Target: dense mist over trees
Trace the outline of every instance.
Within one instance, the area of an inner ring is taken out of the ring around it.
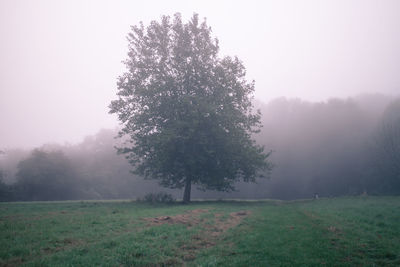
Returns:
[[[395,194],[400,194],[400,99],[393,102],[387,107],[375,132],[374,140],[372,141],[370,163],[372,167],[372,178],[373,182],[371,184],[376,192]],[[384,180],[380,178],[384,176]]]
[[[64,200],[78,197],[79,183],[75,180],[79,177],[75,174],[75,170],[68,159],[62,151],[53,151],[47,152],[43,150],[34,149],[29,157],[19,162],[18,167],[16,188],[18,188],[18,198],[22,200]]]
[[[359,194],[368,189],[366,182],[370,167],[368,163],[371,150],[370,144],[375,130],[379,123],[381,115],[385,107],[384,99],[379,99],[383,106],[369,106],[367,99],[363,96],[362,100],[356,99],[334,99],[319,103],[312,103],[296,99],[290,100],[282,98],[274,100],[263,108],[263,120],[264,130],[262,134],[258,136],[257,140],[274,150],[273,160],[276,164],[271,180],[267,186],[270,196],[284,199],[308,197],[316,193],[323,196],[330,196],[352,194]],[[380,96],[371,96],[371,98],[380,98]]]
[[[278,98],[266,104],[260,102],[254,103],[262,112],[262,131],[254,136],[258,143],[274,151],[271,156],[271,160],[275,166],[270,180],[260,180],[255,184],[236,183],[237,191],[229,193],[193,191],[193,198],[277,198],[282,199],[311,198],[316,192],[322,197],[345,195],[372,194],[400,194],[400,100],[382,95],[366,95],[347,99],[334,99],[316,103],[295,99]],[[102,130],[95,135],[87,137],[78,145],[45,145],[32,151],[26,151],[17,149],[4,151],[0,156],[0,200],[108,199],[141,197],[148,192],[166,191],[180,197],[183,193],[179,190],[166,190],[158,186],[156,182],[146,180],[129,172],[133,169],[124,157],[116,154],[115,146],[119,140],[114,138],[119,130]]]

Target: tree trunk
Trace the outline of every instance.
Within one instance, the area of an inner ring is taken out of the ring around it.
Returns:
[[[184,203],[188,203],[190,202],[191,192],[191,180],[190,178],[186,178],[184,193],[183,200]]]

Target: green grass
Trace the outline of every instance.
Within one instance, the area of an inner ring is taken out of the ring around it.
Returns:
[[[0,266],[400,266],[400,197],[355,197],[351,198],[321,199],[316,201],[301,201],[285,202],[279,201],[241,202],[237,201],[221,202],[195,202],[189,205],[151,205],[126,201],[104,201],[12,203],[0,203]],[[248,215],[240,216],[231,215],[241,211],[246,211]],[[169,216],[168,223],[162,223],[162,216]],[[159,223],[153,223],[154,218],[161,218]]]

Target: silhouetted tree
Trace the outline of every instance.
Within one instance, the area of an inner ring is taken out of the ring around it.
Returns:
[[[65,152],[75,169],[80,180],[82,192],[85,198],[97,198],[101,199],[124,198],[129,198],[134,197],[137,192],[142,192],[142,189],[134,185],[135,181],[144,181],[141,178],[133,179],[130,171],[131,167],[122,156],[115,153],[115,147],[118,143],[115,137],[117,130],[107,130],[103,129],[93,136],[87,136],[82,143],[68,148]]]
[[[233,183],[238,180],[255,181],[261,170],[269,170],[270,166],[266,160],[269,154],[251,140],[251,134],[258,131],[260,124],[260,113],[253,114],[251,95],[254,91],[254,83],[245,80],[245,68],[239,59],[230,57],[218,58],[218,40],[211,37],[211,30],[205,22],[199,23],[198,14],[194,15],[188,23],[182,23],[181,16],[176,14],[173,20],[168,16],[163,16],[160,22],[152,21],[146,29],[142,24],[132,27],[132,32],[128,34],[129,46],[128,58],[125,62],[127,70],[118,80],[118,100],[112,101],[110,113],[117,113],[123,126],[120,136],[130,136],[127,146],[119,149],[119,153],[125,153],[130,162],[135,168],[135,172],[148,178],[158,179],[163,186],[173,188],[185,187],[183,199],[185,203],[190,201],[191,185],[195,184],[204,189],[213,189],[223,191],[233,190]]]
[[[5,184],[3,180],[4,174],[4,173],[0,168],[0,201],[9,201],[11,198],[10,191],[10,187],[6,184]]]
[[[400,194],[400,98],[390,104],[385,111],[382,122],[377,134],[374,152],[374,160],[376,163],[377,170],[376,174],[377,178],[377,183],[376,187],[381,189],[382,193],[393,193]]]
[[[17,181],[17,186],[20,196],[24,200],[55,200],[74,199],[77,190],[76,186],[74,172],[68,160],[61,151],[56,151],[48,152],[36,149],[35,149],[29,157],[18,164]]]

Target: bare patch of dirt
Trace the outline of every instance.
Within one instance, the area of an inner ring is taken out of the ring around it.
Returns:
[[[334,226],[329,226],[327,229],[328,231],[336,234],[341,234],[341,230],[338,228]]]
[[[63,238],[65,239],[55,241],[52,247],[45,247],[40,250],[45,254],[51,254],[68,249],[72,248],[73,247],[78,247],[83,245],[86,243],[83,241],[78,239],[68,238]]]
[[[229,216],[225,216],[219,213],[214,214],[214,222],[210,224],[206,222],[202,225],[204,230],[199,234],[193,236],[190,245],[185,245],[181,248],[189,255],[196,255],[197,250],[214,246],[219,236],[225,232],[229,229],[234,227],[238,225],[245,217],[251,214],[249,211],[230,212]]]
[[[217,237],[227,231],[227,230],[236,226],[246,217],[250,215],[250,211],[241,211],[237,212],[234,212],[230,213],[228,217],[224,216],[221,214],[215,214],[215,222],[211,225],[206,225],[205,228],[207,229],[208,235],[210,235],[213,237]]]
[[[24,260],[20,257],[16,257],[9,259],[5,262],[0,262],[0,266],[5,267],[10,267],[19,266],[23,264],[24,262]]]
[[[230,220],[229,218],[227,224],[225,224],[223,229],[224,231],[230,228],[237,226],[243,219],[251,214],[251,212],[249,211],[238,211],[240,212],[236,212],[230,213]]]
[[[207,222],[211,222],[206,218],[201,218],[200,214],[209,213],[208,209],[197,209],[195,210],[191,210],[183,214],[179,214],[174,216],[163,216],[152,218],[144,218],[144,220],[148,222],[147,226],[155,226],[165,224],[181,224],[185,225],[189,228],[193,226],[199,225],[203,226],[208,233],[211,232],[213,236],[217,236],[221,234],[227,230],[236,226],[246,217],[252,213],[249,211],[242,211],[234,212],[230,213],[227,218],[222,215],[224,214],[218,213],[214,214],[214,222],[211,224],[207,224]]]
[[[200,214],[208,212],[208,210],[204,209],[195,209],[197,210],[192,210],[187,212],[183,214],[179,214],[174,216],[164,216],[152,218],[145,218],[144,220],[148,222],[148,226],[152,226],[166,224],[183,224],[189,227],[194,226],[192,225],[197,225],[202,221],[199,217]]]
[[[155,266],[180,266],[182,265],[178,259],[174,258],[169,258],[169,259],[163,262],[158,265],[158,264]]]
[[[249,211],[243,211],[233,212],[228,215],[225,215],[221,213],[216,213],[208,217],[202,216],[210,212],[206,209],[195,209],[187,212],[183,214],[179,214],[174,216],[164,216],[152,218],[145,218],[144,220],[148,222],[147,226],[154,226],[166,224],[182,224],[189,228],[196,226],[201,226],[202,230],[201,232],[193,236],[189,242],[181,246],[183,253],[182,259],[184,262],[193,261],[196,257],[198,250],[215,246],[218,237],[229,229],[230,229],[240,224],[243,219],[252,213]]]

